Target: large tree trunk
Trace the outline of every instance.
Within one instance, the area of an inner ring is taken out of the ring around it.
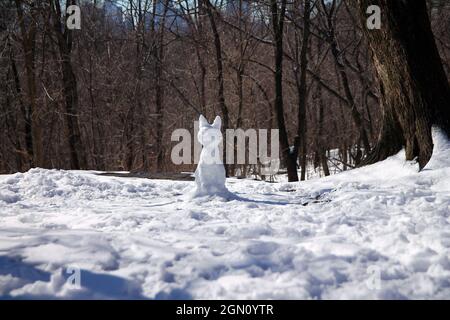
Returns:
[[[401,146],[405,146],[406,160],[412,160],[417,157],[421,170],[431,158],[433,147],[430,127],[434,124],[440,126],[449,136],[450,132],[450,90],[434,40],[427,11],[425,0],[406,1],[394,0],[380,0],[376,1],[358,0],[350,0],[358,9],[368,41],[374,57],[374,62],[381,89],[381,101],[384,113],[383,118],[383,125],[379,140],[374,152],[364,163],[370,163],[382,160],[400,150]],[[365,25],[366,17],[365,10],[371,4],[377,5],[381,8],[382,22],[380,30],[368,30]]]

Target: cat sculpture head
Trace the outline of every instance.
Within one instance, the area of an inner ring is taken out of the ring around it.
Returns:
[[[221,128],[221,120],[220,116],[216,116],[216,117],[212,124],[209,124],[206,118],[202,115],[200,115],[199,120],[199,129],[197,137],[199,142],[205,149],[210,150],[208,149],[218,148],[222,140],[222,135],[220,130]]]

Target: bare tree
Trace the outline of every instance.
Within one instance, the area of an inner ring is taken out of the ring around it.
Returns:
[[[279,0],[234,1],[110,0],[98,1],[6,0],[0,3],[0,135],[5,138],[0,140],[0,172],[24,171],[33,166],[56,168],[85,168],[101,170],[127,170],[143,173],[194,170],[195,164],[175,165],[170,160],[171,132],[176,128],[193,129],[193,122],[201,112],[209,118],[218,113],[224,117],[224,127],[261,128],[279,128],[282,168],[287,170],[289,180],[307,179],[313,169],[324,175],[356,167],[378,136],[380,142],[365,162],[382,160],[406,144],[409,158],[421,154],[421,166],[425,163],[423,154],[428,152],[423,133],[432,124],[446,127],[447,111],[439,106],[448,98],[443,73],[449,75],[450,41],[450,8],[445,1],[428,0],[427,4],[401,5],[396,2],[377,1],[382,6],[383,29],[368,31],[359,21],[366,18],[363,1]],[[75,2],[81,7],[82,29],[67,30],[65,7]],[[246,164],[228,168],[228,175],[252,176],[256,167]],[[411,54],[412,40],[408,35],[396,39],[395,34],[420,34],[420,50]],[[431,24],[426,27],[423,12],[428,13]],[[443,67],[439,68],[436,50],[440,55]],[[378,79],[383,73],[382,85],[379,91]],[[409,18],[397,11],[405,9]],[[421,67],[434,71],[426,73]]]
[[[63,92],[65,100],[65,118],[67,129],[67,137],[70,151],[71,169],[87,169],[87,161],[85,151],[82,142],[79,124],[78,101],[77,79],[72,65],[71,56],[73,45],[73,30],[67,28],[66,24],[61,22],[62,17],[64,22],[67,20],[67,15],[62,13],[59,0],[50,0],[50,8],[52,13],[53,25],[53,30],[58,44],[60,59],[60,66],[62,74],[63,88]],[[76,0],[66,0],[66,8],[70,5],[74,5]]]
[[[270,3],[271,18],[274,42],[275,70],[274,80],[275,86],[275,100],[274,104],[277,120],[281,149],[282,154],[287,167],[288,181],[298,181],[297,166],[297,157],[291,148],[289,142],[284,113],[283,92],[283,60],[284,54],[283,49],[284,27],[287,0],[282,0],[279,2],[276,0],[271,0]]]
[[[339,47],[339,46],[335,31],[335,16],[342,2],[334,0],[329,3],[325,2],[325,0],[321,0],[321,7],[325,16],[326,22],[325,21],[326,31],[326,38],[330,45],[332,54],[341,80],[347,102],[345,105],[350,109],[351,115],[356,127],[359,131],[361,140],[366,152],[370,152],[370,144],[361,114],[358,109],[350,85],[349,80],[343,59],[343,54]]]
[[[43,167],[45,166],[43,150],[43,142],[41,122],[40,116],[41,116],[40,108],[37,103],[36,73],[35,66],[36,40],[37,24],[39,9],[33,1],[28,8],[29,13],[26,18],[24,11],[24,4],[22,0],[15,0],[16,7],[21,36],[21,42],[25,58],[25,64],[27,83],[27,93],[28,97],[25,115],[27,115],[26,124],[27,122],[27,138],[28,144],[33,148],[28,148],[28,152],[32,151],[31,156],[33,160],[33,165]],[[26,22],[28,20],[28,25]]]

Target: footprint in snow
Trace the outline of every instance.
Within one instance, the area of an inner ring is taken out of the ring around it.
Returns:
[[[266,255],[270,254],[275,251],[278,247],[278,244],[277,244],[273,242],[257,242],[250,244],[247,248],[247,252],[252,255]]]

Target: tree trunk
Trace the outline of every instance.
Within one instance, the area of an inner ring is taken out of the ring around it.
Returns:
[[[161,23],[159,27],[158,41],[157,46],[155,49],[155,70],[156,110],[156,150],[157,154],[156,165],[157,170],[162,170],[164,157],[163,146],[162,139],[163,141],[164,107],[164,87],[161,79],[163,75],[164,51],[164,31],[167,13],[168,12],[169,4],[168,0],[163,0],[165,1],[154,2],[164,5],[164,9],[163,14],[161,18]],[[154,12],[156,13],[156,7]]]
[[[10,52],[10,57],[9,55],[11,66],[12,74],[14,81],[15,89],[18,97],[21,114],[24,125],[25,139],[25,150],[23,153],[23,163],[25,164],[21,170],[29,169],[32,165],[33,146],[32,129],[30,105],[25,106],[22,97],[22,87],[21,87],[19,75],[12,47],[10,42],[8,41],[9,48]],[[18,140],[20,140],[18,136]]]
[[[73,44],[72,32],[61,23],[61,19],[62,15],[59,1],[52,1],[54,25],[54,31],[56,35],[60,54],[63,86],[63,93],[65,100],[65,117],[67,129],[67,135],[70,153],[70,161],[72,169],[87,169],[87,163],[85,151],[82,144],[79,124],[77,80],[73,68],[71,60],[72,42]],[[67,0],[66,6],[75,4],[73,0]]]
[[[81,136],[78,119],[78,103],[77,82],[70,60],[70,54],[63,53],[62,57],[63,81],[64,84],[63,91],[65,97],[66,109],[66,118],[68,134],[68,139],[70,150],[71,168],[76,170],[81,169],[87,169],[86,156],[81,141]]]
[[[271,0],[271,15],[274,37],[275,47],[275,100],[274,104],[276,113],[279,132],[279,137],[281,148],[281,153],[286,164],[288,177],[288,182],[298,181],[297,166],[297,155],[291,151],[289,144],[286,126],[284,117],[283,94],[283,82],[282,84],[283,72],[282,66],[283,60],[283,34],[284,18],[286,7],[286,0],[281,0],[281,8],[278,8],[278,4],[277,0]]]
[[[205,7],[210,22],[214,40],[215,51],[216,57],[217,77],[218,87],[218,103],[221,110],[222,116],[222,128],[226,129],[229,128],[229,116],[228,109],[225,102],[224,89],[224,77],[222,56],[221,41],[219,33],[217,28],[212,5],[208,0],[202,0],[205,1]],[[226,176],[230,176],[229,175],[228,165],[226,163],[226,147],[224,144],[223,153],[224,164]]]
[[[310,0],[304,0],[303,13],[303,29],[301,49],[299,58],[296,56],[295,78],[298,98],[297,131],[297,141],[300,145],[295,145],[295,153],[299,155],[301,171],[301,176],[300,180],[304,181],[306,177],[306,158],[307,152],[306,141],[306,124],[307,126],[306,115],[307,87],[306,82],[306,72],[308,65],[307,52],[310,34]],[[295,36],[297,40],[297,31]],[[298,50],[296,47],[296,54]]]
[[[319,159],[325,176],[329,176],[330,174],[328,165],[328,161],[324,145],[323,129],[324,127],[324,102],[322,94],[322,89],[320,85],[318,85],[317,91],[318,99],[318,108],[319,106],[318,115],[317,125],[318,127],[317,142],[316,144],[317,152],[319,155]]]
[[[406,160],[412,160],[417,157],[420,169],[424,168],[431,157],[433,148],[431,133],[431,126],[435,124],[442,128],[450,136],[450,89],[434,40],[432,33],[425,0],[408,1],[392,0],[370,1],[381,8],[382,18],[381,30],[368,30],[365,25],[367,17],[365,11],[369,5],[369,0],[349,0],[358,9],[363,28],[373,55],[376,72],[380,83],[381,101],[383,109],[383,122],[377,145],[374,151],[363,163],[371,163],[382,160],[400,150],[401,146],[405,146]]]
[[[21,41],[24,52],[25,60],[25,66],[28,94],[28,101],[27,112],[31,117],[31,121],[27,121],[30,126],[31,135],[27,140],[27,144],[31,145],[32,152],[33,166],[44,167],[43,144],[42,132],[40,120],[40,109],[36,103],[37,95],[35,65],[35,48],[36,24],[32,22],[28,28],[25,24],[25,18],[22,7],[22,2],[19,0],[15,0],[22,40]]]

